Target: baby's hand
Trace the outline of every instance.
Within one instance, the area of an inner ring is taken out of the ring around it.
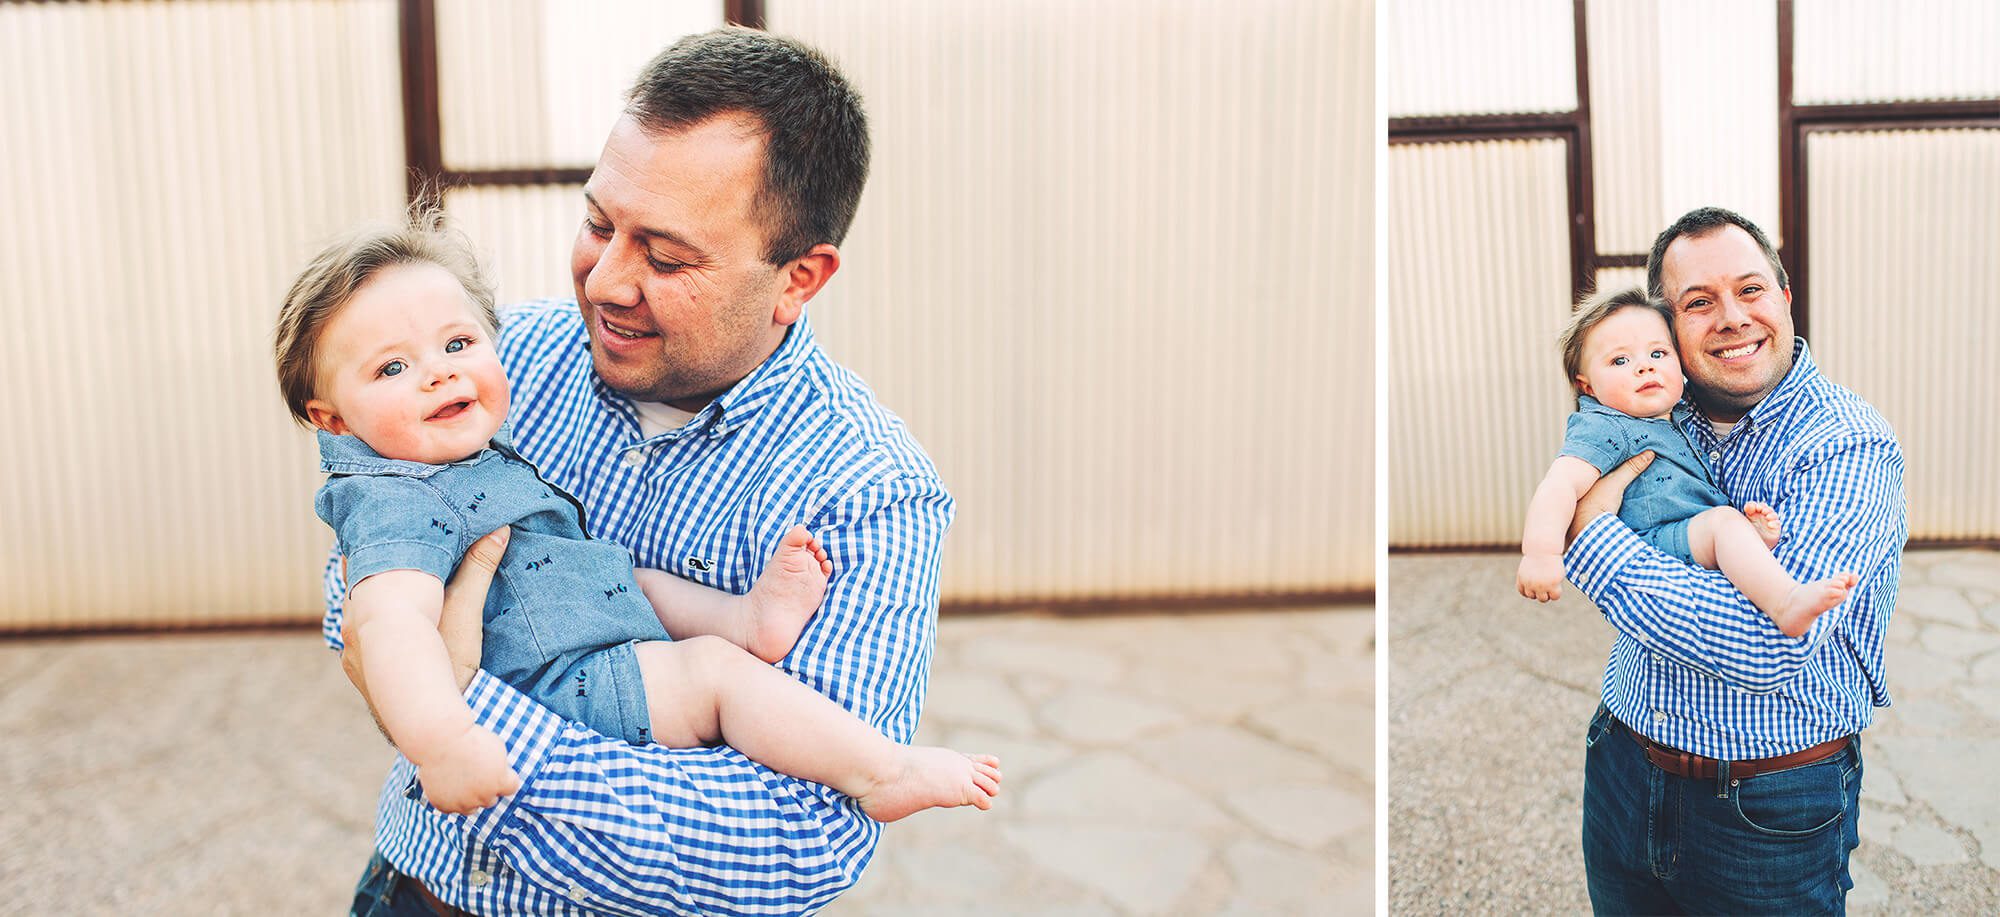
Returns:
[[[1552,601],[1560,597],[1563,575],[1561,560],[1559,555],[1525,554],[1517,570],[1517,589],[1522,596],[1544,602]]]
[[[499,797],[514,794],[521,785],[520,779],[509,765],[505,748],[497,736],[482,726],[473,723],[463,733],[440,744],[434,756],[419,765],[419,778],[426,797],[433,807],[450,814],[468,814],[497,803]]]

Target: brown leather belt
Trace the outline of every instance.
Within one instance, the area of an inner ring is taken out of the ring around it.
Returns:
[[[1716,759],[1697,755],[1657,743],[1618,721],[1620,728],[1639,745],[1653,765],[1671,774],[1692,779],[1716,779],[1722,763]],[[1733,779],[1743,779],[1816,763],[1844,750],[1851,741],[1852,736],[1843,736],[1793,753],[1761,759],[1727,762],[1729,776]]]
[[[415,891],[433,913],[441,917],[470,917],[470,913],[451,906],[439,898],[414,877],[398,873],[398,881],[405,883]]]

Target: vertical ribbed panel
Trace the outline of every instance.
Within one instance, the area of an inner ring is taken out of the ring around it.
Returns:
[[[1470,3],[1459,0],[1397,0],[1383,4],[1382,76],[1387,117],[1561,111],[1577,108],[1573,8],[1570,0],[1519,0],[1507,3]]]
[[[594,162],[606,135],[623,107],[623,95],[643,65],[680,36],[722,25],[722,3],[712,0],[438,0],[437,11],[441,143],[447,168],[466,170],[519,167],[586,166]]]
[[[1755,222],[1780,245],[1779,198],[1775,0],[1676,0],[1661,4],[1657,20],[1660,71],[1657,80],[1661,119],[1660,222],[1654,233],[1688,210],[1711,204],[1735,210]]]
[[[1794,102],[1806,104],[2000,97],[2000,5],[1988,0],[1901,0],[1892,4],[1871,0],[1814,0],[1795,4]]]
[[[1646,284],[1646,270],[1643,266],[1629,268],[1609,268],[1599,269],[1596,273],[1594,291],[1599,292],[1625,289],[1635,287],[1644,288]]]
[[[2000,476],[1992,472],[2000,448],[2000,384],[1991,368],[2000,332],[2000,144],[2000,129],[1881,133],[1821,133],[1808,136],[1810,312],[1815,359],[1830,378],[1864,396],[1894,425],[1904,450],[1911,538],[2000,538]]]
[[[546,297],[574,296],[568,258],[583,217],[582,185],[551,186],[458,188],[449,192],[444,201],[455,225],[472,238],[496,287],[497,302],[504,304]]]
[[[1588,5],[1587,16],[1591,106],[1591,143],[1597,251],[1608,253],[1628,253],[1648,251],[1655,234],[1673,218],[1663,213],[1660,196],[1662,159],[1660,88],[1659,0],[1599,0]]]
[[[839,273],[811,309],[828,351],[861,374],[927,445],[960,503],[944,570],[950,599],[995,600],[1358,588],[1372,583],[1372,26],[1367,2],[1299,2],[943,4],[906,0],[816,4],[771,2],[770,26],[826,48],[867,97],[876,147],[871,179]]]
[[[1400,145],[1390,149],[1388,179],[1389,451],[1389,542],[1398,546],[1518,542],[1527,501],[1559,448],[1565,417],[1573,406],[1554,341],[1569,313],[1571,292],[1566,235],[1566,150],[1561,140]]]
[[[398,214],[403,190],[395,4],[358,2],[0,4],[0,213],[0,324],[9,330],[0,360],[0,467],[0,629],[310,619],[318,614],[313,574],[330,538],[309,508],[318,477],[310,438],[291,426],[277,396],[268,344],[278,302],[296,270],[326,235],[356,221]]]

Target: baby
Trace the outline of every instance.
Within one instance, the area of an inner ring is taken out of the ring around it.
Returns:
[[[326,481],[315,508],[336,533],[349,584],[342,627],[359,649],[362,675],[386,732],[415,765],[429,803],[442,811],[466,814],[520,787],[500,739],[475,721],[459,690],[438,628],[444,583],[477,537],[510,525],[509,542],[487,597],[482,667],[559,714],[626,741],[684,747],[725,743],[775,771],[831,786],[855,799],[868,816],[887,822],[933,806],[990,806],[1001,776],[996,758],[896,743],[770,664],[787,655],[823,596],[832,565],[804,527],[793,527],[748,595],[736,596],[655,571],[634,572],[631,553],[615,542],[588,538],[582,506],[511,449],[502,424],[509,407],[508,383],[496,351],[492,294],[461,237],[439,230],[414,228],[360,233],[319,253],[286,296],[276,336],[279,383],[294,418],[316,428]]]
[[[1843,600],[1858,580],[1853,573],[1840,573],[1812,583],[1798,584],[1770,553],[1781,537],[1779,514],[1772,507],[1751,501],[1740,512],[1733,508],[1679,425],[1689,408],[1679,406],[1685,382],[1673,343],[1670,309],[1635,288],[1592,298],[1577,311],[1562,337],[1565,372],[1578,394],[1579,410],[1570,416],[1562,451],[1533,495],[1528,511],[1516,584],[1521,595],[1547,602],[1559,597],[1565,534],[1582,494],[1602,475],[1643,450],[1655,452],[1655,460],[1626,490],[1619,516],[1643,539],[1665,553],[1710,569],[1718,569],[1788,636],[1802,636],[1817,617]]]

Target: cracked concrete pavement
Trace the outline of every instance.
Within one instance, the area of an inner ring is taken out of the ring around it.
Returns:
[[[1000,754],[1007,778],[996,809],[925,812],[890,826],[863,880],[825,914],[1362,914],[1373,912],[1374,615],[1367,607],[1289,611],[1056,618],[1012,615],[944,619],[920,739]],[[388,752],[315,632],[290,633],[110,637],[0,642],[0,786],[7,790],[0,826],[0,913],[187,914],[339,913],[372,846],[372,809]]]
[[[1579,840],[1584,726],[1595,707],[1613,629],[1572,586],[1556,604],[1540,605],[1513,593],[1516,555],[1494,554],[1392,556],[1388,576],[1389,908],[1393,913],[1550,913],[1588,910]],[[1991,763],[2000,756],[2000,552],[1981,550],[1912,550],[1905,554],[1902,584],[1886,642],[1886,672],[1893,701],[1864,733],[1861,845],[1853,855],[1849,910],[1854,914],[2000,913],[2000,788]]]

